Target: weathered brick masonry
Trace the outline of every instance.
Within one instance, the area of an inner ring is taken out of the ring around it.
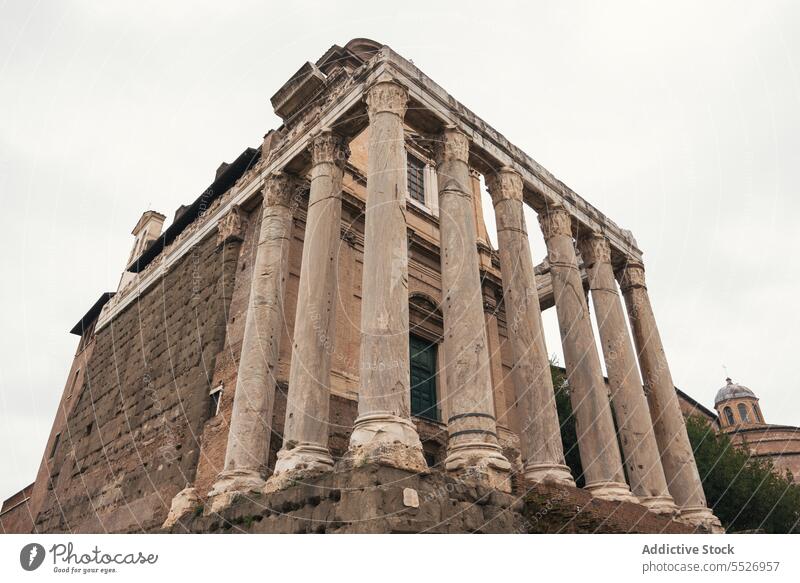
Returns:
[[[208,409],[208,392],[216,358],[224,341],[225,292],[229,290],[234,266],[229,248],[218,248],[213,237],[208,237],[182,258],[174,268],[97,334],[96,345],[79,397],[52,465],[60,469],[35,526],[38,530],[85,532],[148,530],[162,523],[174,494],[193,479],[199,451],[198,440]]]

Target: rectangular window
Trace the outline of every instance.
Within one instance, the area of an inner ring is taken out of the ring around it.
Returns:
[[[54,439],[49,456],[49,458],[53,458],[56,452],[60,439],[60,433],[61,432],[57,433]]]
[[[213,417],[217,415],[219,411],[223,389],[222,384],[214,389],[211,390],[209,394],[209,417]]]
[[[424,173],[425,169],[425,163],[409,153],[407,156],[408,162],[407,168],[408,184],[408,190],[410,198],[425,205]]]
[[[436,375],[437,371],[436,360],[436,344],[410,334],[411,415],[437,421],[438,417],[436,390]]]

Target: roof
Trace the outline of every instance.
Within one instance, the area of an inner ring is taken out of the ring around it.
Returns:
[[[726,380],[726,385],[718,391],[715,397],[715,406],[724,401],[736,398],[751,398],[755,399],[756,397],[752,390],[740,384],[733,382],[729,376]]]
[[[71,334],[82,336],[84,332],[98,317],[103,307],[115,294],[115,292],[105,292],[100,297],[74,326],[70,331]]]
[[[231,164],[227,166],[205,190],[199,195],[197,199],[182,212],[164,232],[161,236],[154,241],[128,266],[127,271],[138,273],[144,270],[147,265],[160,254],[163,249],[175,240],[180,234],[186,228],[208,208],[213,201],[230,189],[241,176],[259,160],[261,152],[259,149],[247,148]]]
[[[677,387],[674,387],[676,394],[688,402],[694,407],[713,419],[717,419],[717,414],[700,403],[683,391]],[[566,374],[566,369],[561,366],[555,366],[555,368]],[[604,382],[607,383],[609,382],[608,378],[604,376]]]
[[[789,425],[767,424],[758,424],[754,426],[744,427],[732,427],[731,430],[726,432],[731,434],[738,433],[742,433],[761,432],[768,433],[772,431],[783,431],[796,432],[800,433],[800,427],[791,426]]]
[[[331,47],[319,58],[315,64],[323,73],[329,74],[333,68],[340,66],[356,68],[369,59],[385,45],[370,39],[364,38],[356,38],[351,40],[343,47],[335,44]]]
[[[703,405],[692,397],[683,391],[676,387],[675,386],[676,393],[682,398],[689,403],[694,407],[713,419],[717,419],[717,414]]]

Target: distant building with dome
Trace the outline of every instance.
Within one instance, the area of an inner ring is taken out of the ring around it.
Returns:
[[[714,404],[718,417],[716,425],[721,433],[727,434],[735,445],[745,448],[756,458],[769,458],[780,472],[787,470],[791,472],[795,482],[800,483],[800,428],[786,425],[766,424],[758,399],[752,390],[727,378],[726,383],[716,394]]]

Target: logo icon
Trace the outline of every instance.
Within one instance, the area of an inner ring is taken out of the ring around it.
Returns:
[[[41,566],[45,558],[45,550],[43,546],[37,543],[30,543],[23,547],[20,553],[20,563],[23,569],[27,571],[32,571]]]

